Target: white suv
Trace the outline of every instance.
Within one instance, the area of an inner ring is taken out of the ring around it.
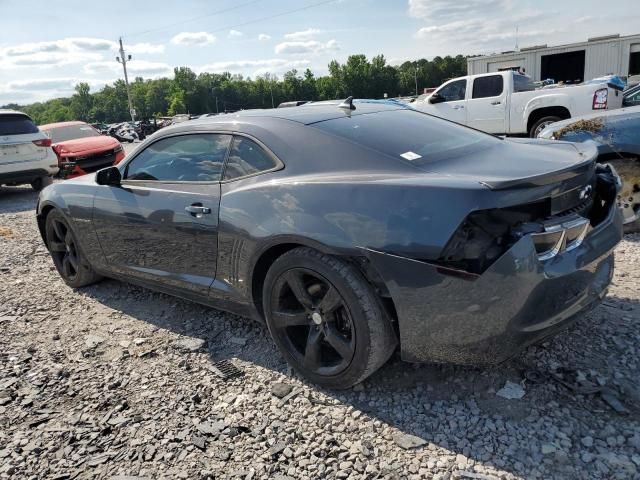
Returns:
[[[19,111],[0,109],[0,185],[11,185],[30,184],[34,190],[38,191],[52,183],[51,177],[59,171],[57,156],[51,147],[51,139],[44,133],[39,130],[30,117]]]

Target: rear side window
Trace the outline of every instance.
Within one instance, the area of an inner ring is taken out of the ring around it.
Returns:
[[[0,135],[9,135],[32,134],[40,132],[31,119],[27,115],[13,114],[5,114],[7,115],[0,114]]]
[[[273,169],[277,166],[276,161],[254,142],[244,137],[235,137],[234,139],[225,170],[224,180],[230,180],[236,178],[242,177]]]
[[[500,75],[491,75],[493,76],[479,77],[473,80],[473,86],[472,99],[480,98],[495,97],[501,95],[503,91],[503,77]]]
[[[514,88],[514,92],[519,92],[532,91],[536,89],[536,85],[534,83],[531,78],[525,75],[517,74],[513,74]]]
[[[408,160],[420,166],[446,159],[454,155],[462,155],[491,145],[500,140],[487,134],[458,125],[427,114],[408,109],[403,109],[341,118],[319,122],[312,126],[403,161]]]

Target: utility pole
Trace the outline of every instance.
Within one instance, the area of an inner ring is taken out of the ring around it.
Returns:
[[[415,91],[416,97],[418,94],[418,83],[417,76],[419,68],[416,64],[415,71]]]
[[[122,38],[120,36],[119,40],[120,50],[119,48],[120,57],[116,57],[117,62],[122,64],[123,68],[126,88],[128,103],[129,110],[131,117],[132,121],[135,121],[135,111],[132,104],[129,85],[127,70],[126,65],[132,58],[131,54],[126,56],[123,46]]]

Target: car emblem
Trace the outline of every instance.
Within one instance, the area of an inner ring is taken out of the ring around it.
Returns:
[[[580,200],[584,200],[588,199],[591,195],[593,189],[591,185],[588,185],[579,191],[579,198]]]

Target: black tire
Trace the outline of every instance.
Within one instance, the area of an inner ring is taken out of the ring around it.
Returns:
[[[58,272],[66,284],[73,288],[80,288],[94,283],[102,279],[93,269],[80,248],[75,235],[64,216],[57,210],[52,210],[47,214],[45,225],[46,243],[53,260],[55,266]]]
[[[345,389],[361,382],[382,366],[394,351],[397,341],[391,321],[372,288],[357,269],[341,260],[309,248],[301,247],[285,253],[274,262],[266,276],[263,291],[263,304],[267,325],[275,343],[291,366],[309,381],[329,389]]]
[[[534,123],[531,128],[528,135],[532,138],[536,138],[537,136],[542,130],[545,127],[549,124],[557,122],[563,119],[559,117],[555,116],[547,116],[541,118]]]
[[[45,188],[47,186],[51,185],[53,182],[52,178],[48,176],[44,176],[38,178],[31,182],[31,186],[34,191],[38,191],[38,192]]]

